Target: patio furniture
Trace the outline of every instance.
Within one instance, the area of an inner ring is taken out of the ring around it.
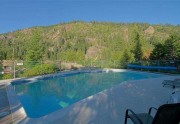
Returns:
[[[175,93],[170,95],[169,101],[167,102],[168,104],[175,103],[180,103],[180,99],[179,92],[180,91],[176,92]]]
[[[180,87],[180,79],[175,79],[173,80],[165,80],[162,82],[163,86],[172,86],[173,88],[178,87]]]
[[[178,104],[166,104],[161,106],[157,109],[153,107],[152,106],[149,110],[149,113],[143,113],[135,114],[131,109],[127,109],[126,111],[125,120],[125,124],[127,123],[127,118],[130,118],[134,123],[135,124],[179,124],[180,120],[180,103],[176,103]],[[151,110],[153,109],[157,110],[157,111],[154,117],[151,116]],[[130,112],[133,114],[128,114],[128,112]]]
[[[164,80],[162,83],[164,88],[164,86],[165,86],[169,88],[172,88],[171,95],[170,93],[169,101],[166,103],[178,103],[180,101],[179,94],[180,83],[180,79],[176,79],[174,80]]]

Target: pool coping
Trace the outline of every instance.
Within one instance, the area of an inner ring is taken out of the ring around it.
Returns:
[[[29,118],[25,111],[25,110],[22,105],[17,94],[16,93],[11,83],[12,82],[8,82],[9,85],[6,90],[10,106],[12,113],[13,122],[16,123],[49,123],[62,117],[67,114],[72,112],[72,111],[76,110],[76,108],[81,106],[91,101],[96,99],[104,92],[106,92],[110,90],[113,90],[122,85],[124,84],[122,83],[127,83],[125,82],[127,81],[123,82],[114,86],[104,90],[98,93],[88,97],[73,104],[66,107],[62,109],[60,109],[54,112],[39,118]],[[24,78],[15,80],[15,81],[20,82],[25,79],[28,80],[35,80],[40,79],[45,77],[60,76],[66,75],[69,74],[75,74],[81,72],[100,72],[98,71],[105,72],[110,72],[108,71],[117,72],[136,72],[138,71],[136,71],[121,69],[100,69],[96,70],[85,70],[67,71],[54,74],[52,74],[41,76],[37,76],[28,78]],[[153,73],[148,73],[149,74],[164,75],[162,76],[169,77],[169,75],[167,75]],[[148,72],[138,72],[139,73],[146,73]],[[139,79],[142,80],[148,80],[146,79]],[[158,78],[163,78],[161,77],[160,77]],[[135,80],[133,81],[138,81],[136,80]]]

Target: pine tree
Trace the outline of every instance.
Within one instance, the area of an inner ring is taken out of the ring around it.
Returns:
[[[136,36],[134,40],[136,44],[135,45],[134,53],[135,57],[134,55],[135,59],[136,60],[141,60],[143,55],[142,48],[142,46],[140,42],[140,36],[138,32],[137,32]]]
[[[124,61],[133,61],[133,56],[129,49],[126,48],[123,52],[122,59]]]
[[[76,53],[71,49],[69,49],[65,52],[67,52],[66,55],[66,60],[72,62],[76,61],[77,57],[76,58]]]
[[[164,60],[165,58],[165,49],[164,44],[159,43],[157,44],[156,44],[150,56],[150,59],[153,60]]]
[[[168,60],[174,60],[179,59],[180,55],[179,56],[180,52],[180,47],[179,42],[180,44],[180,39],[178,35],[176,33],[172,33],[174,34],[171,34],[169,38],[165,41],[165,50],[166,48],[165,54],[165,58]]]
[[[84,61],[85,59],[85,53],[82,51],[80,50],[76,52],[76,58],[77,56],[76,61]]]
[[[35,31],[31,40],[28,51],[27,50],[26,60],[29,61],[37,61],[41,59],[42,58],[43,50],[42,43],[40,41],[40,35],[38,31]]]

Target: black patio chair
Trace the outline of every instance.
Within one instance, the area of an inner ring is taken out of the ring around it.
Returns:
[[[153,107],[152,106],[149,110],[149,113],[143,113],[135,114],[132,110],[128,109],[126,111],[125,120],[125,124],[127,123],[127,118],[130,118],[134,123],[135,124],[179,124],[180,120],[180,103],[176,103],[178,104],[166,104],[161,106],[157,109]],[[152,109],[158,110],[157,111],[154,118],[150,115]],[[130,112],[133,114],[128,114],[128,112]]]

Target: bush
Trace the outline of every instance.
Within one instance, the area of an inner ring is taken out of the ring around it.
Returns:
[[[19,77],[26,77],[35,76],[43,74],[54,73],[56,72],[56,68],[57,68],[56,64],[43,64],[42,67],[42,72],[41,69],[41,65],[37,65],[34,67],[30,69],[23,72],[23,74],[20,74]]]
[[[7,73],[9,74],[4,74],[2,78],[3,79],[12,79],[13,77],[13,73]]]

